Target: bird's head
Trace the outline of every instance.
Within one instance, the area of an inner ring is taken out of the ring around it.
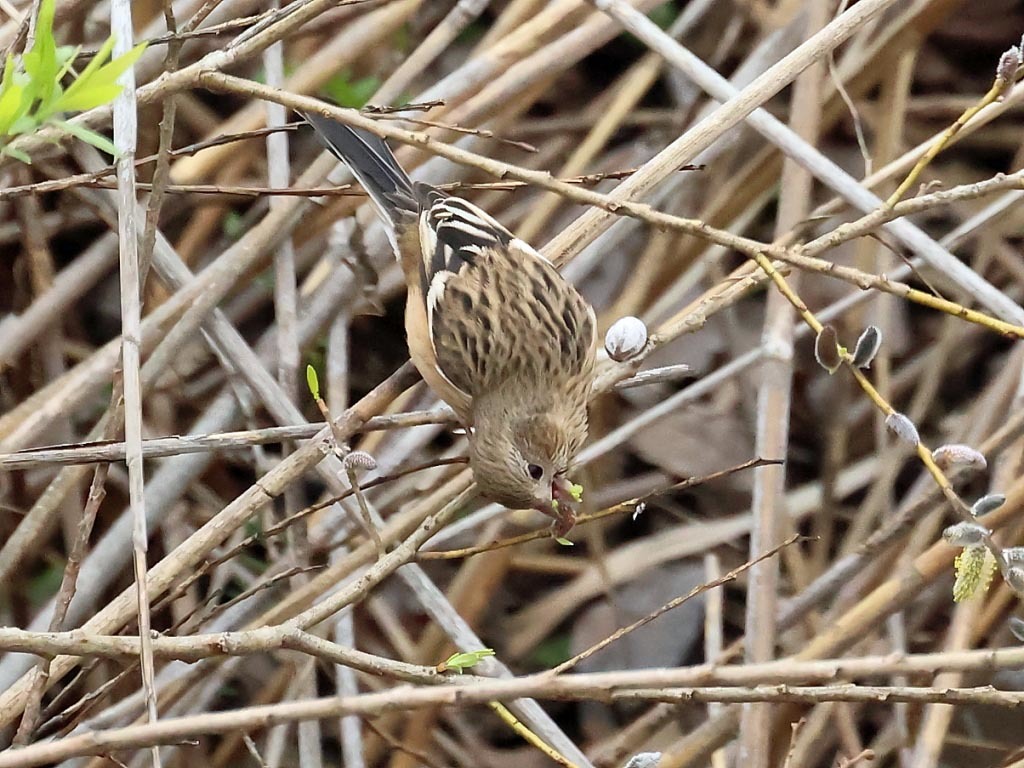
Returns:
[[[565,475],[569,463],[585,439],[587,423],[561,417],[554,413],[530,413],[524,416],[513,414],[504,409],[494,415],[477,409],[470,445],[470,461],[476,483],[484,496],[513,509],[534,508],[556,519],[561,536],[575,521],[571,483]]]

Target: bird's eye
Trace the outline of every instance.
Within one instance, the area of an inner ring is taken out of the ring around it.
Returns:
[[[544,471],[542,467],[536,464],[528,464],[528,472],[530,476],[533,480],[538,481],[543,477]]]

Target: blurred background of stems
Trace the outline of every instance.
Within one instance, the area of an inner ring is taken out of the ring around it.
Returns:
[[[147,728],[139,668],[122,383],[119,215],[130,192],[112,166],[115,149],[134,137],[142,324],[138,332],[150,598],[158,719],[184,728],[158,753],[162,766],[584,766],[672,766],[936,766],[1014,765],[1019,758],[1022,623],[1024,487],[1021,482],[1024,185],[1020,70],[1005,58],[1022,40],[1024,8],[1013,0],[823,3],[806,0],[301,0],[138,0],[130,5],[135,39],[115,56],[110,3],[93,0],[0,0],[0,534],[0,765],[16,764],[11,742],[56,749],[74,729]],[[257,86],[360,110],[384,131],[427,133],[439,147],[392,144],[412,176],[466,195],[554,259],[595,305],[602,333],[626,314],[642,319],[651,333],[636,381],[630,364],[608,365],[592,404],[592,438],[573,474],[589,517],[559,547],[537,515],[493,509],[469,490],[463,435],[406,367],[401,276],[365,198],[288,110],[251,97]],[[563,699],[556,676],[542,677],[535,697],[409,709],[409,687],[544,672],[573,659],[573,673],[622,672],[617,685]],[[788,703],[654,702],[680,686],[714,685],[755,696],[758,684],[801,686]],[[763,112],[726,122],[702,66],[723,75]],[[135,72],[138,136],[114,126],[112,106],[126,70]],[[152,765],[148,736],[82,765]],[[828,53],[784,74],[783,57],[816,34]],[[253,719],[207,735],[212,714],[249,708]],[[323,444],[372,456],[356,476]],[[840,42],[834,19],[842,11],[862,15]],[[286,716],[319,696],[325,709],[316,718]],[[872,357],[856,343],[868,326],[879,330]],[[676,683],[638,677],[663,667]],[[337,421],[329,442],[320,423],[328,412]],[[90,642],[86,657],[52,657]],[[329,707],[356,701],[361,715]],[[789,131],[764,128],[766,112]]]

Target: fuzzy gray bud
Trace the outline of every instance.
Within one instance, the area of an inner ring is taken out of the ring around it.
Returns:
[[[1010,617],[1008,624],[1010,630],[1014,637],[1019,641],[1024,642],[1024,620],[1017,617]]]
[[[951,545],[964,547],[978,544],[984,541],[985,536],[989,534],[989,530],[983,526],[977,524],[965,522],[961,522],[945,528],[942,535],[945,541]]]
[[[1024,568],[1017,566],[1007,568],[1004,577],[1006,582],[1017,594],[1024,594]]]
[[[646,752],[633,755],[623,768],[656,768],[661,759],[662,753],[658,752]]]
[[[976,517],[989,513],[999,508],[1005,504],[1006,498],[1004,494],[988,494],[975,502],[971,509],[971,513]]]
[[[834,373],[842,363],[842,358],[839,348],[838,334],[832,325],[824,325],[818,334],[815,341],[814,351],[817,362],[830,374]]]
[[[1006,83],[1013,83],[1016,73],[1021,65],[1021,51],[1017,46],[1012,46],[1001,55],[997,68],[996,78]]]
[[[610,358],[618,362],[624,362],[638,355],[646,346],[648,339],[648,333],[646,325],[638,317],[626,316],[616,321],[608,330],[605,337],[605,348]]]
[[[1024,566],[1024,546],[1017,546],[1002,549],[1004,559],[1009,566]]]
[[[877,354],[880,348],[882,340],[882,335],[880,330],[877,326],[869,325],[861,334],[856,344],[852,362],[855,367],[863,369],[869,368],[871,363]]]
[[[987,462],[983,454],[973,447],[962,444],[946,444],[935,449],[932,453],[932,458],[941,468],[946,469],[957,467],[964,467],[976,470],[984,470],[987,466]]]
[[[886,418],[885,423],[887,428],[903,441],[915,447],[920,443],[920,438],[916,427],[910,419],[904,414],[897,412],[892,412]]]
[[[377,463],[371,454],[364,451],[352,451],[345,456],[343,460],[343,466],[346,471],[369,470],[376,469]]]

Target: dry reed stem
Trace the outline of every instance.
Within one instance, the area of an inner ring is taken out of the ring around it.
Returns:
[[[762,356],[756,407],[755,453],[764,456],[788,456],[793,366],[794,315],[783,296],[773,291],[768,298],[761,338]],[[779,574],[779,561],[772,559],[755,565],[750,574],[745,621],[745,662],[750,663],[769,661],[776,653]],[[751,506],[754,522],[750,539],[750,556],[775,546],[784,529],[785,510],[784,505],[786,473],[783,465],[755,469]],[[825,69],[818,63],[797,76],[790,111],[790,125],[795,134],[813,147],[819,131],[821,82]],[[778,212],[775,225],[776,238],[790,230],[807,216],[812,188],[812,175],[788,158],[783,165]],[[768,768],[771,756],[773,710],[766,706],[747,706],[744,711],[738,759],[754,768]],[[804,37],[816,34],[828,21],[828,9],[821,3],[807,15]]]
[[[143,274],[139,259],[138,227],[136,221],[137,203],[134,162],[137,138],[137,113],[134,72],[130,68],[119,79],[123,89],[114,104],[114,145],[117,150],[118,206],[118,233],[120,244],[120,273],[122,336],[121,355],[124,391],[124,428],[130,499],[133,521],[132,543],[137,614],[141,649],[141,674],[146,697],[148,721],[156,724],[158,717],[156,692],[154,682],[155,670],[151,646],[149,593],[147,577],[148,532],[146,523],[143,461],[141,447],[142,433],[141,336],[141,294],[143,286]],[[132,49],[134,39],[130,1],[113,0],[110,7],[112,33],[115,37],[113,56],[125,55]],[[161,768],[159,752],[154,746],[150,755],[154,768]]]
[[[397,709],[412,709],[428,706],[483,703],[525,696],[561,700],[596,698],[609,701],[702,702],[786,702],[812,704],[833,701],[885,703],[892,702],[941,702],[1016,708],[1024,706],[1024,694],[996,690],[990,686],[974,688],[927,688],[843,685],[815,686],[776,686],[715,688],[640,688],[632,679],[643,673],[621,674],[615,683],[598,678],[603,687],[581,675],[538,682],[530,678],[465,685],[440,686],[365,694],[348,699],[333,697],[176,718],[168,718],[159,723],[85,733],[50,744],[33,745],[18,751],[0,754],[0,768],[27,768],[69,758],[155,744],[168,744],[199,735],[263,729],[274,724],[335,717],[347,712],[373,716]]]

